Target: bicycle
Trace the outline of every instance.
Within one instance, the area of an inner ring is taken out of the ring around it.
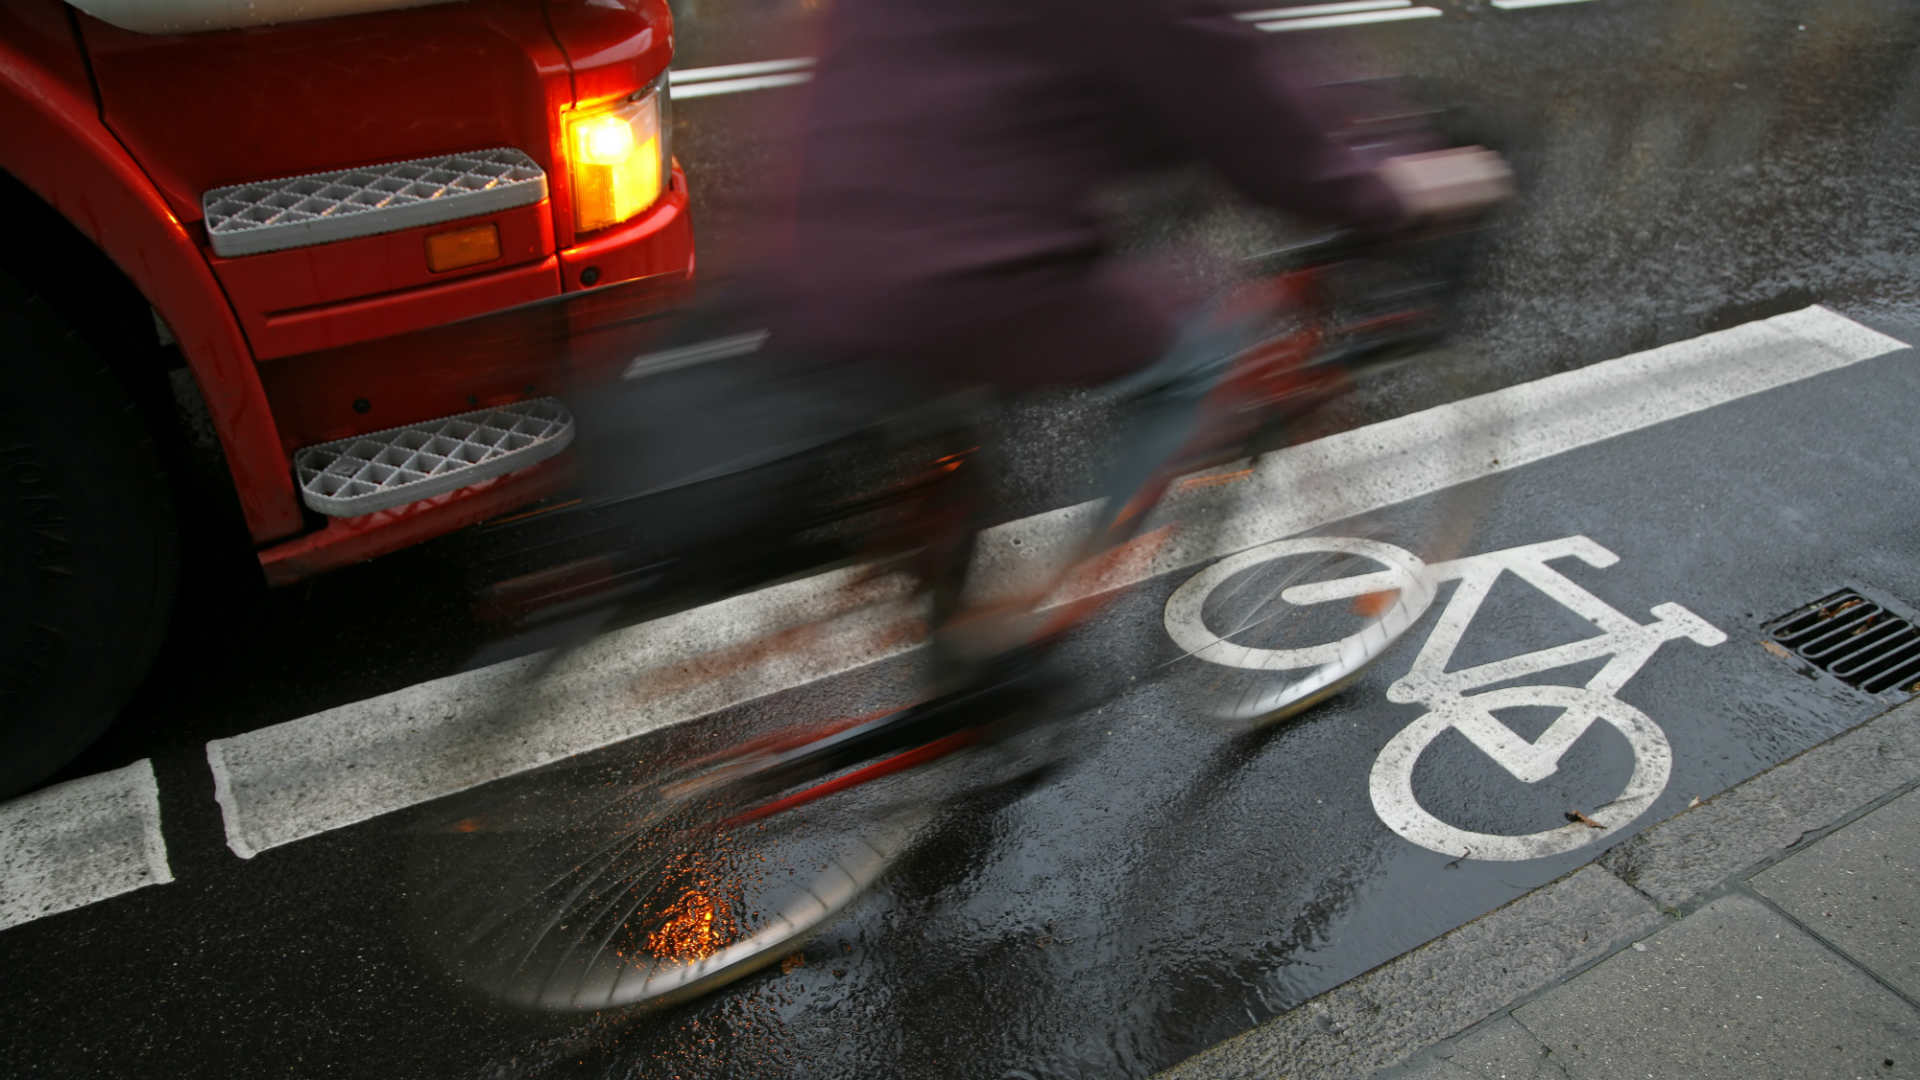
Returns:
[[[1055,646],[1114,600],[1114,567],[1186,544],[1187,555],[1235,542],[1199,531],[1176,540],[1172,520],[1199,504],[1220,512],[1217,495],[1250,472],[1244,461],[1294,438],[1356,381],[1434,348],[1444,338],[1473,233],[1460,230],[1431,236],[1442,272],[1430,280],[1369,292],[1360,317],[1343,320],[1328,280],[1377,254],[1375,242],[1339,235],[1251,260],[1249,273],[1139,386],[1132,454],[1075,557],[1028,587],[995,595],[970,577],[975,530],[961,530],[967,542],[916,548],[915,541],[953,537],[980,472],[965,439],[909,484],[835,507],[826,517],[906,505],[910,525],[884,531],[889,542],[873,573],[910,565],[930,602],[938,668],[931,697],[874,715],[760,733],[678,764],[669,773],[576,801],[577,813],[517,850],[508,829],[470,830],[453,822],[438,836],[474,848],[468,857],[490,874],[436,913],[435,947],[461,978],[497,998],[542,1011],[666,1005],[733,981],[789,953],[881,877],[945,803],[993,784],[1025,782],[1060,760],[1072,739],[1061,720],[1084,710],[1046,665]],[[1270,687],[1239,712],[1269,722],[1296,714],[1350,681],[1391,646],[1425,607],[1400,584],[1366,593],[1347,615],[1361,627],[1348,647],[1317,657],[1312,676]],[[1464,504],[1441,500],[1423,554],[1437,560],[1459,547]],[[566,577],[538,581],[531,594],[576,604],[580,585]],[[650,563],[593,568],[625,594]],[[984,760],[990,780],[967,773]]]

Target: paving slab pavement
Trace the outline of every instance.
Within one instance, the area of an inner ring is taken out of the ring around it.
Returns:
[[[1920,1001],[1920,792],[1910,792],[1751,879],[1751,886],[1811,931],[1908,998]]]
[[[1540,1060],[1571,1080],[1684,1077],[1706,1080],[1750,1080],[1755,1077],[1920,1077],[1920,1012],[1764,902],[1741,894],[1726,895],[1510,1013],[1510,1019],[1540,1047]],[[1494,1056],[1453,1051],[1453,1062],[1475,1076],[1497,1076]]]

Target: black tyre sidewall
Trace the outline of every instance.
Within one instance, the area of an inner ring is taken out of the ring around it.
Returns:
[[[106,729],[143,677],[166,631],[177,571],[177,547],[170,493],[147,428],[123,383],[41,300],[11,279],[0,277],[0,367],[7,383],[0,393],[0,798],[45,779]]]

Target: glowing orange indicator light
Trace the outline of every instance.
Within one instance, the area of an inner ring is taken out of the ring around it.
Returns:
[[[658,202],[668,178],[660,98],[657,93],[569,119],[569,153],[576,231],[587,232],[627,221]]]
[[[437,273],[477,265],[499,259],[502,251],[497,225],[490,222],[430,235],[425,240],[427,261],[430,270]]]
[[[635,140],[631,124],[624,116],[606,115],[582,122],[576,127],[581,159],[588,164],[612,166],[623,164],[636,150]]]

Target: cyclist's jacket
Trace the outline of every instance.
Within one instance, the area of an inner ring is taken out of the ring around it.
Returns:
[[[834,0],[811,94],[783,326],[787,339],[811,351],[909,364],[937,376],[1018,385],[1099,381],[1143,365],[1164,346],[1182,298],[1175,276],[1105,261],[1095,194],[1146,169],[1189,161],[1207,162],[1251,200],[1315,217],[1362,226],[1389,224],[1400,210],[1361,153],[1329,136],[1338,119],[1332,99],[1280,63],[1276,42],[1212,0]]]

